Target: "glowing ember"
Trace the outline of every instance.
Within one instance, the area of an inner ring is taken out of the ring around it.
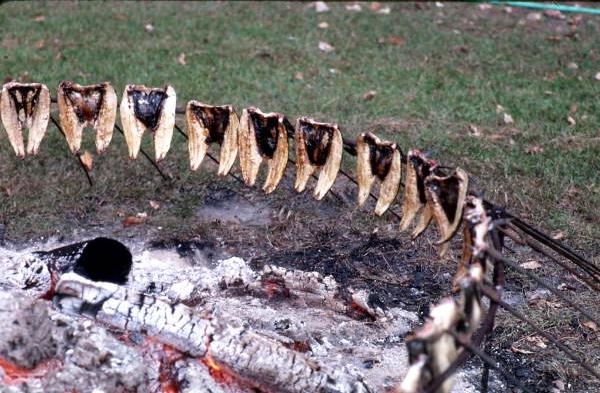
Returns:
[[[27,369],[0,357],[0,367],[4,370],[5,376],[4,374],[3,382],[7,384],[16,384],[24,380],[32,378],[43,378],[47,375],[49,371],[54,370],[59,368],[61,364],[58,359],[54,359],[38,364],[34,369]]]

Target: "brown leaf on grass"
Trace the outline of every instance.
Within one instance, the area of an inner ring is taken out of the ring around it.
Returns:
[[[552,238],[555,240],[563,240],[565,237],[565,233],[562,231],[558,231],[552,235]]]
[[[582,323],[582,326],[586,327],[590,329],[595,332],[598,332],[598,325],[593,321],[586,321]]]
[[[323,29],[327,29],[329,26],[330,25],[326,22],[321,22],[318,24],[318,28]]]
[[[463,45],[457,45],[452,48],[452,51],[455,53],[463,54],[467,54],[469,53],[469,49],[467,46]]]
[[[318,1],[314,3],[315,11],[318,13],[328,12],[330,9],[328,5],[324,2],[322,1]]]
[[[121,21],[125,21],[129,20],[129,17],[125,14],[121,13],[118,13],[114,14],[114,16],[117,20]]]
[[[369,4],[369,9],[372,11],[378,11],[382,8],[382,4],[378,2],[373,2]]]
[[[44,15],[38,15],[33,18],[33,20],[36,22],[42,22],[46,20],[46,16]]]
[[[478,5],[479,10],[486,11],[491,9],[492,7],[492,5],[487,3],[483,3]]]
[[[482,135],[481,131],[479,129],[476,125],[472,124],[469,124],[468,127],[470,134],[471,135],[477,137],[481,137]]]
[[[362,10],[362,8],[360,4],[356,4],[357,3],[353,4],[347,5],[345,7],[346,10],[356,12],[361,12]]]
[[[546,90],[542,93],[546,96],[552,96],[554,93],[552,91]]]
[[[530,261],[520,264],[520,265],[523,269],[530,270],[534,270],[539,268],[543,265],[538,261],[534,260],[530,260]]]
[[[335,48],[331,45],[326,42],[322,41],[321,40],[318,44],[318,47],[320,51],[327,53],[332,52]]]
[[[294,79],[299,80],[304,80],[304,76],[303,72],[296,72],[294,75]]]
[[[177,58],[177,63],[183,66],[187,65],[186,64],[186,55],[185,53],[181,53]]]
[[[92,171],[93,167],[93,157],[91,153],[86,150],[82,153],[80,154],[80,158],[81,162],[86,169],[88,171]]]
[[[542,18],[542,14],[538,12],[532,12],[528,14],[527,13],[526,19],[529,21],[533,22],[540,21]]]
[[[562,41],[562,37],[559,35],[551,35],[544,38],[549,42],[556,42],[554,43],[560,42]]]
[[[567,68],[573,70],[577,70],[579,68],[577,64],[578,63],[573,62],[569,62],[567,65]]]
[[[383,37],[379,38],[378,42],[381,44],[388,44],[396,46],[401,47],[405,45],[405,41],[402,37],[394,35],[389,35],[391,36]]]
[[[152,209],[156,210],[160,208],[160,204],[157,202],[153,200],[149,200],[149,204]]]
[[[133,216],[127,216],[122,222],[123,227],[128,227],[143,224],[145,220],[145,217]]]
[[[525,340],[533,344],[538,347],[543,349],[547,348],[547,344],[545,343],[543,338],[540,336],[535,335],[533,336],[529,336],[525,337]]]
[[[513,118],[510,114],[504,113],[502,119],[502,120],[505,125],[509,125],[514,123],[514,119]]]
[[[44,39],[40,39],[34,43],[34,46],[38,49],[43,49],[46,45],[46,41]]]
[[[533,145],[525,150],[526,153],[529,154],[537,154],[542,152],[545,150],[539,145]]]
[[[576,103],[572,103],[570,106],[569,112],[570,111],[572,113],[576,113],[578,109],[578,104]]]
[[[373,90],[370,90],[363,94],[362,98],[367,101],[372,99],[373,98],[377,95],[377,91]]]
[[[513,343],[510,348],[512,352],[522,354],[532,354],[535,352],[521,348],[517,347],[515,343]]]
[[[567,116],[567,121],[570,126],[575,126],[576,124],[576,123],[575,119],[571,116]]]

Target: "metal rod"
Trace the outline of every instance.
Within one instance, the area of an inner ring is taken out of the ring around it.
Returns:
[[[84,172],[87,180],[90,187],[93,187],[93,183],[90,175],[80,155],[76,155],[79,165]],[[50,118],[52,122],[57,128],[66,140],[66,135],[64,131],[59,124],[54,118],[51,114]]]
[[[574,268],[568,265],[564,262],[556,258],[543,250],[540,245],[539,245],[530,239],[526,237],[517,237],[517,234],[511,232],[504,229],[500,229],[503,233],[514,241],[520,244],[529,246],[532,249],[538,253],[546,257],[566,270],[584,282],[588,287],[597,292],[600,292],[600,287],[585,276],[579,272]]]
[[[517,318],[531,326],[535,331],[559,348],[566,355],[590,373],[595,377],[600,380],[600,373],[595,370],[584,361],[574,354],[572,349],[567,346],[554,337],[543,330],[533,321],[502,300],[497,292],[490,288],[483,286],[481,289],[483,295],[496,302],[504,309]]]
[[[520,273],[525,275],[533,280],[543,287],[547,289],[561,300],[578,311],[587,318],[600,326],[600,319],[594,316],[586,310],[563,295],[550,284],[541,278],[521,267],[516,263],[502,255],[493,249],[488,249],[487,251],[490,256]]]
[[[169,179],[171,178],[164,174],[156,162],[141,148],[140,147],[140,151],[142,154],[151,164],[158,172],[164,180],[171,180]],[[115,122],[115,128],[123,135],[124,135],[124,131]]]
[[[450,330],[446,332],[451,335],[458,343],[468,351],[479,357],[486,365],[498,371],[509,381],[521,389],[527,392],[533,392],[526,387],[523,383],[510,374],[505,372],[499,364],[492,358],[483,352],[478,348],[471,343],[466,338],[459,334]]]

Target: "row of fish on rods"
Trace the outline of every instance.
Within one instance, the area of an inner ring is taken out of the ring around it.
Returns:
[[[268,170],[263,189],[267,194],[274,191],[284,174],[288,159],[288,121],[282,113],[264,113],[256,107],[245,108],[239,118],[232,105],[214,106],[197,101],[189,101],[185,109],[191,170],[196,170],[202,162],[210,145],[215,143],[220,145],[219,176],[228,174],[238,154],[243,179],[248,186],[254,185],[262,162],[266,161]],[[436,161],[429,159],[419,150],[410,150],[406,157],[405,190],[400,227],[405,231],[420,211],[421,212],[411,236],[416,239],[434,219],[442,236],[439,241],[441,257],[446,253],[449,241],[457,231],[461,221],[463,205],[467,194],[468,174],[459,167],[448,175],[441,171]],[[96,148],[99,154],[105,151],[111,140],[117,112],[117,95],[109,82],[84,86],[65,80],[58,85],[57,96],[60,123],[71,152],[78,155],[81,148],[83,129],[89,126],[96,131]],[[144,132],[150,130],[154,135],[155,156],[157,161],[164,159],[170,147],[176,115],[176,93],[172,86],[156,88],[130,84],[125,87],[120,106],[120,117],[130,158],[136,160]],[[299,193],[304,190],[310,177],[319,169],[319,175],[313,195],[321,200],[333,185],[340,168],[344,143],[338,124],[317,122],[307,116],[296,119],[294,131],[296,150],[296,173],[295,188]],[[37,154],[49,121],[51,100],[49,90],[44,84],[9,82],[3,85],[0,98],[0,115],[15,153],[20,157]],[[395,143],[380,139],[372,133],[361,133],[356,142],[357,159],[358,205],[364,205],[377,178],[381,183],[375,213],[380,216],[388,209],[397,196],[402,176],[402,153]],[[29,130],[26,150],[23,139],[23,128]]]
[[[464,215],[463,255],[454,281],[456,289],[460,291],[460,301],[448,297],[433,308],[426,323],[407,339],[410,367],[397,392],[416,393],[445,371],[459,354],[459,348],[449,330],[469,338],[480,323],[483,311],[479,289],[485,277],[486,251],[489,241],[488,231],[491,221],[487,216],[481,199],[467,194],[468,176],[460,167],[448,175],[438,170],[438,162],[428,159],[420,150],[410,150],[406,157],[405,193],[400,228],[405,231],[420,212],[418,221],[412,233],[413,238],[419,236],[434,219],[441,234],[441,256],[447,251],[448,242],[456,233]],[[241,172],[247,185],[254,185],[261,162],[267,161],[268,173],[263,188],[266,193],[274,191],[283,176],[288,159],[288,137],[285,117],[279,113],[264,113],[256,107],[245,108],[239,118],[232,106],[213,106],[191,100],[185,107],[191,170],[196,170],[202,162],[210,145],[216,143],[220,145],[219,176],[228,174],[239,152]],[[117,95],[109,82],[86,86],[67,81],[59,84],[57,98],[60,123],[71,151],[79,154],[84,127],[91,126],[96,132],[96,147],[99,154],[106,150],[111,140],[117,112]],[[151,88],[141,85],[126,85],[120,107],[120,114],[130,158],[135,159],[140,149],[142,135],[148,129],[154,133],[156,161],[163,159],[169,150],[175,122],[176,98],[174,89],[168,85],[163,88]],[[303,191],[311,175],[320,170],[314,196],[321,200],[332,186],[339,171],[343,149],[343,139],[337,124],[317,122],[307,117],[299,117],[294,128],[297,173],[295,187],[298,192]],[[51,101],[48,89],[44,84],[9,82],[3,86],[0,98],[0,115],[11,144],[17,155],[23,157],[25,153],[22,130],[29,128],[27,154],[36,155],[47,127]],[[356,141],[359,206],[364,204],[376,179],[381,182],[375,213],[381,216],[393,202],[399,190],[402,172],[401,152],[393,142],[382,140],[370,133],[362,133]],[[449,377],[437,391],[449,392],[453,382]]]

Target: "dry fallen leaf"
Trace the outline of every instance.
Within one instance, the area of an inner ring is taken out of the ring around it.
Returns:
[[[177,63],[184,66],[186,65],[186,55],[185,53],[181,53],[177,58]]]
[[[565,237],[565,233],[563,231],[559,231],[552,235],[552,238],[555,240],[563,240]]]
[[[513,124],[514,122],[514,121],[511,115],[506,113],[504,113],[503,116],[503,123],[506,125]]]
[[[294,79],[299,80],[304,80],[304,74],[301,72],[296,72],[294,75]]]
[[[510,350],[515,353],[526,354],[533,354],[534,352],[521,348],[517,347],[516,344],[512,344]]]
[[[322,1],[318,1],[313,5],[315,5],[315,9],[317,13],[319,13],[328,12],[330,9],[328,5],[324,2]]]
[[[533,260],[520,264],[520,268],[521,267],[528,270],[534,270],[539,268],[543,265],[538,261],[534,260]]]
[[[503,106],[499,105],[497,105],[496,108],[496,113],[499,114],[503,112],[504,112],[504,110]]]
[[[572,70],[576,70],[578,69],[578,65],[574,62],[570,62],[567,64],[567,68]]]
[[[42,22],[46,20],[46,19],[45,15],[38,15],[34,17],[34,21],[38,22]]]
[[[582,325],[590,329],[595,332],[598,332],[598,325],[593,321],[586,321],[582,323]]]
[[[542,14],[537,12],[532,12],[528,14],[526,18],[529,21],[540,21],[542,18]]]
[[[80,154],[80,159],[82,164],[83,164],[87,171],[92,171],[93,165],[93,156],[88,151],[84,151],[84,152]]]
[[[114,14],[114,17],[118,20],[122,21],[126,21],[130,19],[129,18],[126,14],[120,13],[116,13],[118,14]]]
[[[330,25],[326,22],[321,22],[318,24],[318,28],[323,29],[327,29],[329,26]]]
[[[570,126],[575,126],[576,124],[576,123],[575,119],[571,116],[567,116],[567,121]]]
[[[363,94],[362,98],[365,100],[370,100],[376,96],[377,95],[377,91],[373,90],[371,90]]]
[[[482,134],[476,125],[472,124],[469,124],[468,128],[471,135],[476,137],[480,137]]]
[[[544,93],[545,96],[552,96],[553,94],[554,93],[548,90],[545,90]]]
[[[483,11],[490,10],[492,7],[492,5],[487,3],[483,3],[478,5],[478,8]]]
[[[377,11],[375,11],[379,14],[384,14],[386,15],[391,13],[391,7],[387,6],[385,7],[383,7]]]
[[[345,6],[346,10],[351,11],[358,12],[362,11],[362,7],[358,4],[350,4],[352,5],[347,5]]]
[[[127,216],[122,222],[123,227],[128,227],[141,224],[145,221],[145,217],[133,216]]]
[[[382,4],[378,2],[372,2],[371,4],[370,2],[369,9],[372,11],[378,11],[382,8]]]
[[[545,343],[543,338],[539,336],[535,335],[533,336],[531,336],[525,337],[525,340],[529,342],[542,349],[547,348],[547,344]]]
[[[149,200],[149,204],[152,209],[156,210],[160,208],[160,204],[157,202],[153,200]]]
[[[46,45],[46,41],[43,39],[39,39],[41,40],[36,41],[34,45],[37,49],[43,49]]]
[[[394,35],[391,35],[386,37],[382,37],[377,41],[381,44],[389,44],[400,47],[405,45],[405,41],[402,37]]]
[[[539,145],[533,145],[525,150],[526,153],[531,154],[537,154],[542,152],[545,150]]]
[[[320,41],[318,44],[318,48],[323,52],[328,53],[334,50],[335,48],[331,45],[323,41]]]
[[[578,104],[576,103],[572,103],[570,106],[570,112],[572,113],[576,113],[578,109]]]

